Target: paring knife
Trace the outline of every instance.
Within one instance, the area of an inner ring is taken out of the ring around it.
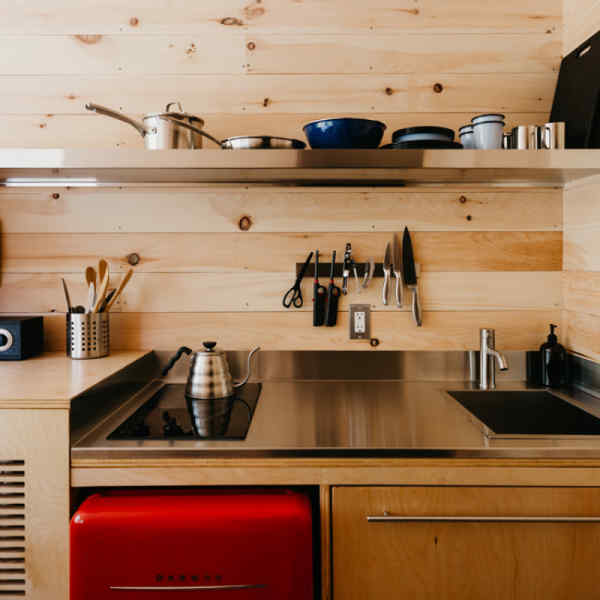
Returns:
[[[395,278],[395,291],[396,303],[399,308],[402,308],[403,304],[402,266],[402,261],[401,250],[397,234],[394,232],[393,241],[393,263],[392,267]]]
[[[382,297],[383,304],[386,305],[388,304],[388,290],[390,277],[392,266],[392,252],[391,247],[389,241],[386,246],[385,253],[383,269],[384,271],[384,279]]]
[[[412,309],[413,315],[416,325],[420,327],[422,324],[421,311],[419,301],[418,285],[413,252],[412,244],[408,228],[405,227],[403,237],[402,249],[403,267],[402,275],[406,286],[412,291]]]

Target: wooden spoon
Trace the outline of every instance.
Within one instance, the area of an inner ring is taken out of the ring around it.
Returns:
[[[96,285],[96,272],[94,268],[88,265],[85,272],[86,283],[88,288],[88,311],[92,312],[96,299],[96,295],[95,291]]]
[[[99,282],[101,282],[104,278],[105,272],[109,269],[108,264],[106,260],[104,259],[100,259],[98,265],[98,274]]]
[[[133,269],[129,269],[122,279],[115,293],[112,298],[107,305],[105,310],[107,313],[119,297],[125,287],[131,278],[133,274]]]
[[[110,272],[107,264],[104,271],[104,275],[100,283],[97,293],[96,301],[93,308],[92,312],[95,313],[99,312],[99,309],[103,302],[106,295],[108,289]]]

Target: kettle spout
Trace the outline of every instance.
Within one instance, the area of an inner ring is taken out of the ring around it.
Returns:
[[[251,373],[251,360],[254,355],[260,350],[260,347],[257,347],[251,351],[248,356],[247,363],[247,370],[244,379],[237,383],[234,383],[233,386],[234,389],[238,389],[244,386],[248,381],[250,377]]]

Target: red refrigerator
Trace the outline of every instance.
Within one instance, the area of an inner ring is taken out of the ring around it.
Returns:
[[[313,539],[311,502],[306,494],[289,490],[213,489],[195,490],[154,490],[113,490],[95,494],[85,500],[71,520],[71,600],[100,600],[120,598],[124,600],[195,598],[229,600],[313,600]]]

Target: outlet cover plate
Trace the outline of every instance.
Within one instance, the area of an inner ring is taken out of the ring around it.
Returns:
[[[350,304],[350,339],[370,339],[370,323],[371,307],[367,304]]]

